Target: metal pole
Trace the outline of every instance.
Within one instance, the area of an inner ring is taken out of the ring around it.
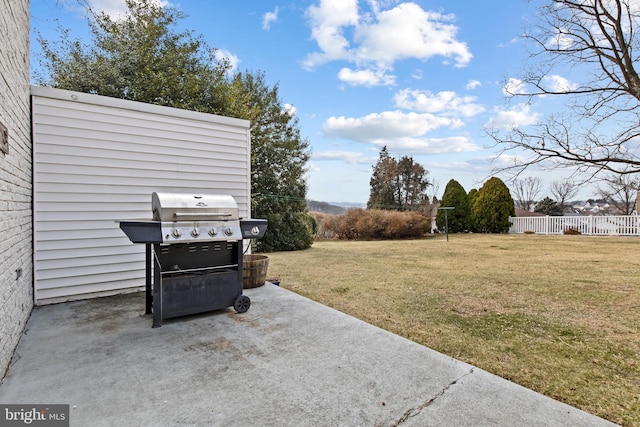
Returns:
[[[448,210],[445,210],[445,222],[446,238],[447,243],[448,241]]]
[[[440,210],[444,210],[445,212],[445,224],[446,238],[447,243],[448,241],[448,211],[454,209],[454,207],[441,207],[437,209]]]
[[[151,266],[152,258],[152,251],[151,244],[147,243],[145,246],[145,315],[152,314],[153,299],[152,290],[152,270]]]

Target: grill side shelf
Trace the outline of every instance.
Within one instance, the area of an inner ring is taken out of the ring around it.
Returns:
[[[242,239],[259,239],[263,237],[265,233],[268,223],[266,219],[244,219],[240,221],[240,225],[242,232]]]
[[[132,243],[162,243],[162,238],[161,223],[154,221],[119,221],[119,226],[122,230],[129,238]]]

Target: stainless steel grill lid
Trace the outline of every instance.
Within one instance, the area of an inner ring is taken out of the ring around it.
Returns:
[[[165,244],[216,241],[227,241],[262,238],[266,230],[267,224],[266,219],[239,219],[239,210],[235,200],[231,195],[215,195],[159,192],[153,192],[152,197],[152,204],[153,220],[143,220],[119,221],[120,227],[133,243],[156,243]]]
[[[239,212],[237,204],[232,196],[228,195],[192,194],[170,193],[154,192],[152,195],[152,202],[153,220],[158,221],[184,221],[239,220]]]

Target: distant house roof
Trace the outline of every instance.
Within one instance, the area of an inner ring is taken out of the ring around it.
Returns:
[[[517,208],[515,210],[515,216],[518,217],[534,217],[545,216],[544,214],[535,212],[531,212],[523,209]]]

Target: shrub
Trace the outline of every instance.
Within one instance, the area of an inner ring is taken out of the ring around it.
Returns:
[[[571,227],[564,230],[563,234],[568,235],[579,235],[583,234],[577,229]]]
[[[350,209],[345,214],[339,215],[314,214],[319,223],[316,238],[321,239],[332,238],[346,240],[373,240],[415,238],[423,237],[430,228],[430,218],[418,212],[405,212],[371,209]]]
[[[256,241],[255,247],[257,252],[267,252],[297,250],[306,249],[310,247],[313,242],[313,237],[317,230],[317,224],[315,218],[307,212],[285,212],[281,214],[268,214],[263,216],[268,220],[268,229],[271,229],[272,233],[265,233],[264,237]]]
[[[469,197],[463,187],[457,181],[452,179],[447,185],[441,201],[441,207],[454,207],[454,209],[446,212],[442,209],[438,210],[436,217],[436,223],[439,230],[444,231],[448,222],[448,231],[453,233],[469,231],[471,227],[471,213]]]
[[[332,229],[331,222],[335,220],[336,214],[328,214],[317,212],[311,212],[310,214],[315,218],[316,224],[315,240],[329,240],[335,238],[335,233]]]
[[[514,202],[506,185],[499,178],[493,177],[487,181],[473,198],[472,213],[472,218],[474,226],[479,232],[492,233],[499,233],[508,232],[511,225],[508,218],[515,216],[515,209]]]

